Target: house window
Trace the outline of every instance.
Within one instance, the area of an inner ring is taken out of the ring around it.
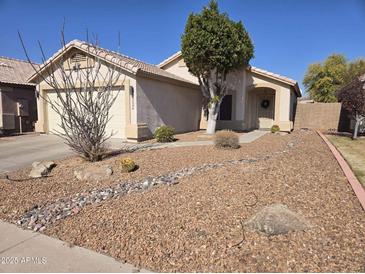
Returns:
[[[232,95],[225,95],[220,106],[219,116],[219,120],[232,120]]]

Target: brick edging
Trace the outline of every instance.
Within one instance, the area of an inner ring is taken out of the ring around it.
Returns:
[[[345,175],[353,190],[364,210],[365,210],[365,191],[358,179],[356,177],[348,164],[341,154],[335,147],[322,133],[317,130],[318,135],[322,138],[329,148],[336,159]]]

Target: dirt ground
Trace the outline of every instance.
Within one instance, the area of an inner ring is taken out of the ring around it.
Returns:
[[[352,140],[350,136],[345,136],[327,135],[327,137],[336,147],[340,152],[349,164],[357,177],[365,188],[365,137],[362,137],[357,140]]]
[[[187,167],[191,167],[205,163],[211,163],[231,159],[237,159],[254,155],[260,155],[268,153],[269,151],[281,149],[295,134],[285,138],[275,135],[266,135],[251,144],[242,144],[241,148],[233,151],[216,149],[212,146],[186,147],[167,149],[162,149],[122,154],[96,163],[89,163],[78,157],[73,157],[60,161],[56,161],[57,165],[52,172],[50,177],[23,181],[22,180],[27,179],[30,171],[30,167],[14,172],[8,173],[9,177],[18,181],[0,180],[0,218],[10,221],[14,221],[26,211],[37,205],[47,204],[54,201],[59,198],[66,197],[76,193],[80,193],[106,186],[110,186],[125,181],[132,181],[144,178],[148,176],[154,176],[161,175]],[[114,173],[109,180],[98,182],[94,181],[82,182],[78,181],[74,175],[74,171],[85,167],[89,166],[110,165],[113,169]],[[132,173],[123,173],[119,167],[118,163],[120,159],[126,157],[131,157],[137,164],[140,168]]]
[[[296,140],[301,142],[288,152],[262,161],[220,168],[182,179],[179,184],[171,186],[160,186],[145,192],[131,194],[86,207],[78,214],[64,220],[45,230],[46,234],[60,239],[154,271],[183,272],[360,272],[365,270],[365,213],[334,158],[327,147],[315,132],[298,132],[284,136],[269,134],[250,144],[244,144],[239,150],[217,150],[212,146],[188,148],[177,148],[134,153],[130,155],[140,164],[140,170],[133,174],[116,173],[110,182],[81,184],[72,179],[72,169],[86,164],[78,159],[60,162],[52,178],[28,182],[10,183],[0,182],[1,218],[12,219],[20,212],[13,214],[11,209],[24,210],[33,204],[44,202],[79,191],[122,180],[163,173],[187,166],[193,166],[204,163],[264,155],[285,149],[287,143]],[[279,236],[268,237],[263,234],[242,229],[241,224],[261,208],[274,203],[282,203],[305,217],[312,225],[311,229]],[[25,176],[27,170],[12,174],[19,177]],[[106,162],[112,165],[119,156]]]
[[[365,263],[365,214],[337,163],[321,139],[314,132],[303,135],[297,133],[277,139],[272,134],[250,146],[260,149],[265,141],[272,140],[269,150],[273,151],[276,142],[293,138],[301,138],[303,142],[289,153],[260,162],[216,169],[201,175],[196,175],[185,179],[175,186],[162,186],[145,193],[137,193],[86,208],[80,214],[68,219],[46,231],[50,235],[61,239],[155,271],[204,272],[355,272],[364,271]],[[260,233],[243,230],[240,224],[264,206],[275,203],[283,203],[293,210],[305,216],[312,226],[308,231],[292,232],[284,236],[268,237]]]

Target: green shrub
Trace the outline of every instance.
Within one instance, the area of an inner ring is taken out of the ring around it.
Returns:
[[[121,168],[123,172],[130,172],[134,171],[137,167],[135,162],[130,158],[122,158],[119,162],[120,168]]]
[[[280,131],[280,127],[277,125],[273,125],[271,128],[271,133],[275,133]]]
[[[175,129],[172,127],[164,125],[162,125],[155,130],[154,136],[158,142],[163,142],[161,143],[168,142],[173,142],[174,140]]]
[[[229,130],[222,130],[217,132],[216,132],[214,141],[215,145],[215,147],[220,148],[226,148],[235,149],[239,148],[239,140],[238,135],[233,132]]]

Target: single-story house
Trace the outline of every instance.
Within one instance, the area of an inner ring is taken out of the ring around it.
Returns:
[[[102,62],[101,72],[108,67],[119,70],[122,74],[115,90],[117,98],[110,110],[111,118],[107,126],[107,133],[113,133],[113,137],[132,140],[138,140],[151,137],[156,128],[164,124],[173,126],[177,132],[185,132],[198,130],[201,116],[201,93],[198,85],[186,79],[155,66],[121,54],[95,46],[83,41],[73,40],[57,52],[40,67],[39,71],[28,78],[29,82],[37,84],[37,89],[40,94],[38,102],[38,120],[35,131],[49,133],[60,131],[60,117],[47,101],[57,101],[57,93],[43,80],[49,72],[50,67],[58,67],[50,64],[57,62],[76,64],[82,69],[87,62],[82,60],[97,58]]]
[[[132,140],[138,140],[151,137],[156,128],[164,124],[174,127],[177,132],[185,132],[194,131],[204,127],[206,122],[202,113],[202,97],[197,79],[189,73],[180,53],[175,54],[158,65],[152,65],[116,52],[93,46],[83,41],[74,40],[58,51],[40,67],[39,73],[31,76],[28,81],[37,85],[37,89],[40,95],[38,99],[38,121],[36,125],[36,131],[50,133],[58,131],[60,118],[44,98],[48,98],[49,101],[57,100],[57,95],[51,87],[47,85],[43,79],[49,72],[52,63],[59,62],[76,63],[81,69],[86,58],[97,58],[103,62],[103,66],[119,70],[123,75],[123,81],[117,83],[118,98],[110,110],[112,117],[107,127],[108,132],[115,132],[114,137]],[[292,131],[297,97],[302,96],[296,81],[258,68],[250,67],[236,71],[230,75],[230,92],[223,100],[217,125],[220,128],[225,128],[237,130],[249,130],[259,128],[268,129],[275,124],[279,125],[282,131]]]
[[[33,131],[35,123],[37,120],[36,85],[27,81],[28,78],[34,71],[32,67],[28,62],[6,57],[0,57],[0,135],[26,132]]]
[[[301,97],[301,92],[297,82],[298,81],[251,66],[229,74],[228,78],[231,83],[229,87],[230,91],[223,99],[218,117],[217,126],[218,129],[250,130],[255,129],[270,129],[274,124],[279,126],[282,131],[291,131],[293,128],[296,106],[298,97]],[[162,62],[157,66],[166,71],[180,76],[194,83],[198,83],[197,78],[189,73],[188,69],[183,59],[181,52],[178,52],[173,55]],[[205,128],[206,124],[206,118],[202,117],[201,122],[201,128]]]

